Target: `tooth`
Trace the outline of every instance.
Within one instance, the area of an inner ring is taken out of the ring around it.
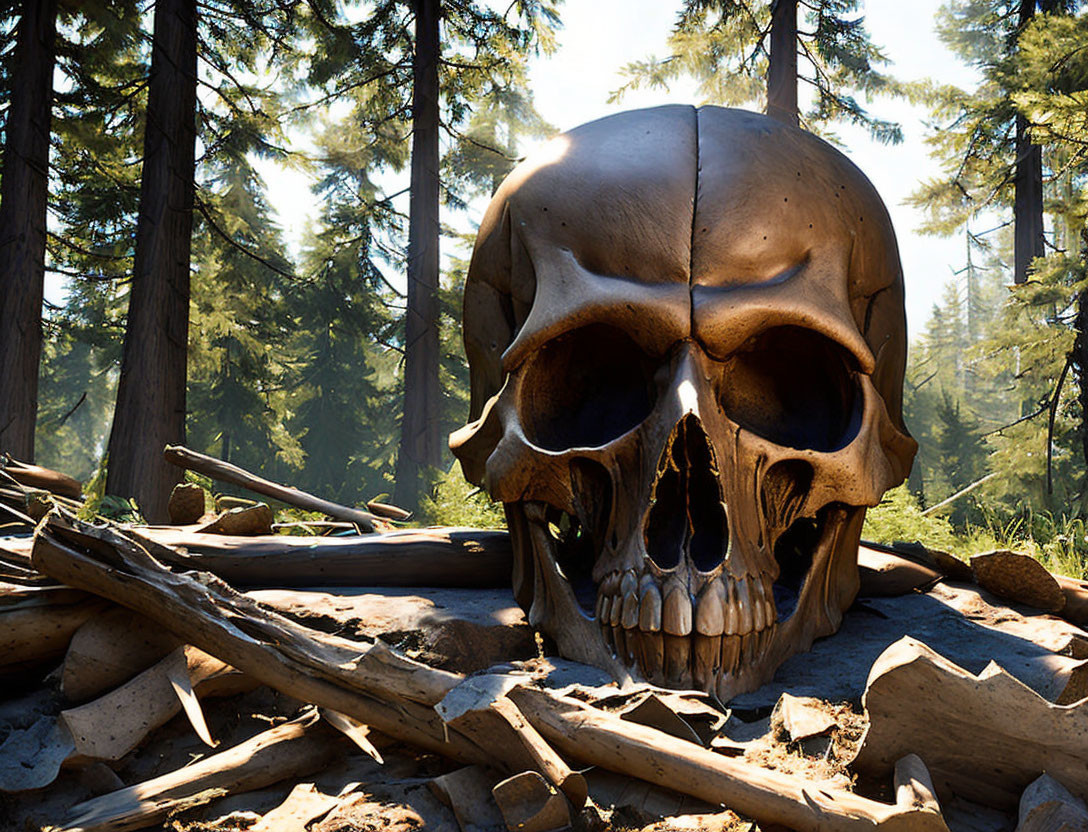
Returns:
[[[664,685],[664,636],[658,632],[649,632],[643,631],[639,637],[639,662],[643,673],[647,680],[656,685]]]
[[[612,626],[612,633],[613,639],[615,646],[615,655],[626,664],[630,664],[627,643],[626,632],[622,627]]]
[[[750,667],[754,662],[758,640],[758,635],[755,633],[750,633],[742,637],[742,666],[746,669]]]
[[[600,627],[602,634],[607,646],[613,653],[615,655],[611,626],[602,621]]]
[[[749,587],[753,623],[752,630],[756,632],[763,630],[765,626],[765,607],[764,600],[762,596],[762,583],[758,580],[745,581]]]
[[[727,586],[727,601],[723,633],[727,635],[735,634],[739,632],[739,615],[736,586],[734,581],[729,580]]]
[[[695,688],[710,691],[716,679],[720,663],[722,639],[720,635],[709,636],[696,634],[692,636],[693,660],[693,673]]]
[[[597,619],[601,624],[610,623],[610,614],[611,600],[610,596],[601,594],[598,598],[597,605]]]
[[[639,616],[639,601],[638,596],[634,591],[624,595],[621,618],[621,623],[624,628],[631,629],[637,627]]]
[[[602,594],[611,596],[616,594],[619,584],[619,577],[618,573],[613,571],[608,573],[601,583],[599,591]]]
[[[641,592],[641,599],[639,611],[639,627],[642,631],[656,633],[661,630],[662,622],[662,600],[660,592],[651,579],[648,583],[644,577]]]
[[[740,650],[740,636],[734,635],[727,635],[722,639],[721,668],[723,674],[731,674],[735,673]]]
[[[690,638],[686,637],[664,635],[665,675],[668,685],[672,687],[690,687],[691,678],[690,673]]]
[[[773,578],[769,575],[764,575],[763,580],[764,582],[765,596],[770,614],[768,619],[771,623],[777,621],[777,608],[774,599],[774,583]]]
[[[623,607],[623,599],[619,596],[613,596],[611,601],[609,622],[613,628],[621,626],[622,609]]]
[[[757,654],[761,660],[767,653],[771,643],[775,629],[773,624],[760,634],[760,637]]]
[[[743,578],[737,581],[738,634],[743,634],[750,633],[753,629],[753,622],[752,605],[747,580]]]
[[[777,620],[776,610],[772,601],[766,599],[765,604],[765,616],[768,629],[774,626]]]
[[[724,585],[720,579],[714,579],[706,585],[700,593],[695,610],[694,623],[695,630],[699,633],[706,636],[720,636],[724,629],[727,600]]]
[[[666,633],[675,636],[687,636],[691,633],[692,625],[692,615],[691,600],[686,588],[678,582],[674,582],[667,590],[663,610],[663,628]]]
[[[632,594],[637,594],[638,584],[638,580],[633,570],[627,570],[623,575],[620,583],[619,594],[625,596]]]

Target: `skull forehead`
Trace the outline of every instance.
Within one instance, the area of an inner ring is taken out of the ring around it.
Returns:
[[[894,283],[899,273],[898,254],[890,219],[881,199],[863,173],[841,153],[811,134],[784,126],[764,116],[739,110],[705,107],[698,111],[699,172],[693,233],[692,264],[693,284],[726,287],[776,280],[802,266],[822,271],[825,278],[838,279],[849,297],[869,296]]]
[[[617,114],[585,124],[557,137],[513,172],[496,195],[493,205],[503,206],[512,232],[526,248],[535,267],[562,251],[569,251],[585,269],[596,274],[631,277],[648,282],[688,283],[697,151],[695,109],[685,106],[675,105]],[[538,279],[547,270],[536,268]]]

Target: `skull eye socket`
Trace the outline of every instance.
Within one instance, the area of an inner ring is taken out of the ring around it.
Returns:
[[[776,444],[788,447],[826,452],[836,450],[848,444],[860,427],[860,395],[852,369],[854,362],[845,349],[817,333],[797,327],[779,327],[761,334],[745,350],[731,356],[724,376],[721,403],[728,416],[739,425]]]
[[[598,447],[612,441],[637,426],[648,417],[653,407],[654,391],[649,358],[627,334],[609,325],[592,324],[561,336],[545,344],[532,358],[522,379],[519,415],[528,439],[536,446],[551,450],[563,450],[575,447]]]

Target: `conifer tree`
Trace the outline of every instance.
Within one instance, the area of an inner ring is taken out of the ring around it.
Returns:
[[[805,4],[804,27],[798,28],[798,0],[757,0],[751,3],[734,0],[686,0],[668,41],[669,55],[631,63],[623,69],[629,81],[612,95],[619,101],[627,90],[643,87],[667,88],[671,82],[684,75],[695,79],[703,102],[733,106],[763,106],[770,116],[817,131],[836,121],[862,125],[877,141],[897,143],[902,140],[900,125],[871,116],[856,95],[900,94],[900,85],[879,69],[888,60],[871,39],[858,12],[859,0],[818,0]],[[813,103],[801,114],[798,110],[798,84],[806,85]]]
[[[46,216],[55,52],[57,0],[24,0],[17,28],[16,44],[10,71],[10,104],[6,119],[2,179],[0,186],[0,451],[31,462],[34,458],[34,433],[38,400],[38,375],[42,341],[41,320],[45,268]]]
[[[193,208],[197,69],[197,0],[158,0],[156,5],[132,287],[114,418],[109,441],[108,494],[135,498],[146,519],[157,523],[167,519],[166,507],[171,488],[181,479],[182,471],[162,458],[163,447],[184,441],[190,284],[190,257]]]

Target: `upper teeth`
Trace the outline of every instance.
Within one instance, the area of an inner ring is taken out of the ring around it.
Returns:
[[[597,618],[608,642],[614,646],[616,654],[630,663],[638,662],[644,674],[653,681],[668,680],[719,692],[727,689],[726,680],[757,661],[769,645],[778,619],[773,601],[773,582],[769,575],[751,575],[738,579],[722,574],[705,583],[694,602],[685,582],[675,575],[667,576],[662,587],[649,572],[638,575],[634,570],[606,574],[598,589]]]

